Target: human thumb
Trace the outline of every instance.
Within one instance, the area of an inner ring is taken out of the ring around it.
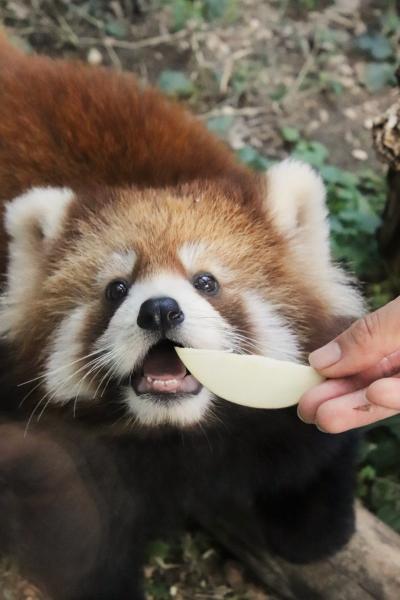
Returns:
[[[309,359],[310,365],[328,378],[334,378],[354,375],[370,368],[400,349],[400,297],[376,311],[368,314],[356,321],[346,330],[329,343],[310,354]],[[390,364],[386,370],[390,371]]]

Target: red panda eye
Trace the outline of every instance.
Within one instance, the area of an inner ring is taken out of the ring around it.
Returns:
[[[114,280],[107,285],[105,292],[106,299],[111,302],[116,302],[120,301],[127,295],[129,287],[127,282],[123,280]]]
[[[219,284],[215,277],[208,273],[197,274],[193,279],[193,284],[195,288],[202,292],[210,295],[214,295],[218,292],[219,288]]]

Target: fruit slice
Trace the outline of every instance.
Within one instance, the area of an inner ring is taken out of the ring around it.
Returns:
[[[191,374],[207,388],[219,397],[234,403],[255,408],[283,408],[296,404],[303,393],[324,379],[311,367],[256,355],[241,355],[223,351],[183,348],[176,347],[176,352]]]

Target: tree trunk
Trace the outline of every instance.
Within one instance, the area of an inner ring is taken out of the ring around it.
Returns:
[[[387,176],[388,188],[388,192],[386,204],[383,216],[382,224],[378,231],[378,240],[382,253],[391,264],[394,271],[400,273],[400,172],[390,168]]]
[[[222,519],[217,522],[211,517],[203,515],[202,524],[217,537],[222,544],[248,566],[272,593],[285,600],[400,600],[400,536],[358,504],[356,505],[357,531],[346,547],[330,559],[304,566],[294,565],[264,551],[257,551],[254,547],[253,533],[257,537],[257,524],[249,522],[246,518],[246,523]]]
[[[374,145],[379,157],[389,166],[388,175],[388,195],[382,225],[378,232],[378,239],[383,256],[390,262],[392,267],[396,272],[400,273],[400,101],[392,106],[381,116],[375,119],[373,127],[373,135]]]

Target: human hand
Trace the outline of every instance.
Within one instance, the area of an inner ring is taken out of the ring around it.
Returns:
[[[368,314],[351,325],[348,329],[326,345],[310,354],[309,359],[311,366],[320,372],[327,380],[305,393],[299,401],[298,416],[307,423],[314,423],[322,432],[337,433],[367,425],[394,415],[400,413],[400,297],[376,311]]]

